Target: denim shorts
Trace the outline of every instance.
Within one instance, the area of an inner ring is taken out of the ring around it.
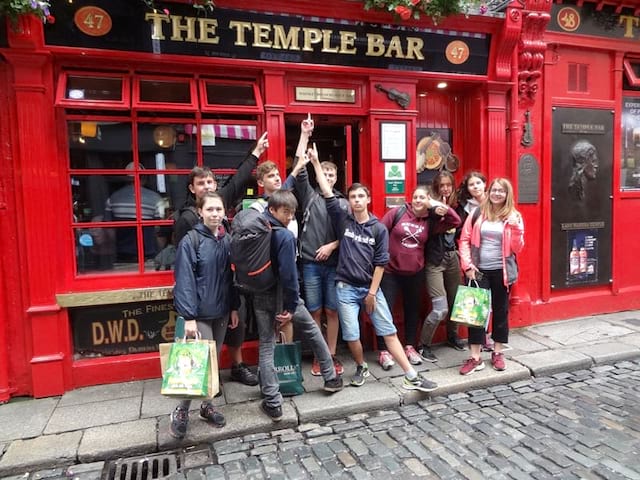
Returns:
[[[369,291],[369,287],[358,287],[347,284],[343,282],[337,282],[336,287],[340,325],[342,330],[342,337],[344,341],[355,341],[360,339],[359,316],[360,310],[364,311],[364,301]],[[376,307],[370,318],[377,335],[384,336],[395,334],[397,331],[395,327],[391,313],[381,289],[379,289],[376,295]]]
[[[306,306],[309,311],[314,312],[324,308],[335,311],[337,307],[335,278],[336,272],[336,266],[329,266],[313,262],[303,262],[303,280]]]

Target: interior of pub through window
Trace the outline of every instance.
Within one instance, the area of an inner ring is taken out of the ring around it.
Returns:
[[[173,214],[184,206],[188,193],[189,173],[194,166],[207,166],[214,170],[219,188],[230,178],[255,143],[262,107],[260,92],[254,82],[224,79],[107,73],[64,72],[59,76],[56,104],[63,108],[68,150],[69,199],[72,213],[70,220],[77,276],[172,271],[176,248],[173,233]],[[257,185],[251,183],[244,193],[249,197],[257,195]],[[230,214],[236,206],[229,205]]]

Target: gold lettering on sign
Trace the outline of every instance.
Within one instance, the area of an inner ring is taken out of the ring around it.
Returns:
[[[292,27],[285,32],[284,26],[280,25],[274,25],[274,34],[273,49],[300,50],[298,38],[299,37],[300,27]]]
[[[171,38],[172,41],[179,41],[196,42],[195,31],[195,17],[171,16],[172,35]],[[186,20],[186,24],[181,23],[184,17]],[[186,32],[186,38],[183,38],[183,33]]]
[[[230,20],[227,28],[232,31],[233,46],[241,47],[312,52],[317,51],[324,53],[355,55],[359,53],[356,46],[357,32],[344,30],[336,31],[329,28],[317,28],[234,20]],[[220,26],[217,19],[169,15],[161,13],[146,13],[145,20],[151,24],[151,39],[209,44],[220,44],[218,30]],[[425,59],[423,52],[424,40],[418,37],[404,37],[396,34],[388,38],[379,33],[366,33],[366,57],[380,57],[421,61]],[[626,29],[631,30],[631,20],[626,24]]]
[[[218,23],[217,19],[200,18],[198,19],[199,25],[199,32],[200,30],[199,41],[200,43],[219,44],[219,38],[216,33]]]
[[[246,30],[251,30],[251,22],[232,21],[229,22],[229,26],[232,30],[236,30],[236,39],[234,43],[235,46],[247,46],[245,35]]]
[[[640,20],[640,18],[634,16],[626,15],[619,15],[619,24],[624,24],[624,38],[633,38],[633,27],[638,27]]]
[[[354,45],[356,38],[355,32],[345,31],[340,31],[340,54],[352,54],[356,55],[357,51]]]

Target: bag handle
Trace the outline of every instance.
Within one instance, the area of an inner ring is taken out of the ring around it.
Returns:
[[[189,339],[186,334],[181,338],[177,338],[174,340],[178,343],[182,342],[183,343],[187,343],[187,342]],[[202,341],[202,336],[200,332],[196,330],[196,334],[194,338],[195,341]]]
[[[467,286],[469,287],[480,288],[478,282],[474,279],[468,279],[468,281]],[[476,285],[474,286],[473,284],[472,286],[472,282]]]
[[[279,335],[280,343],[283,344],[287,343],[285,334],[281,329],[278,333]]]

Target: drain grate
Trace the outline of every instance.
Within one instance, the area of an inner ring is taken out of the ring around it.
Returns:
[[[177,472],[179,467],[177,458],[175,454],[158,454],[117,460],[108,463],[105,467],[103,479],[108,480],[149,480],[162,478]]]

